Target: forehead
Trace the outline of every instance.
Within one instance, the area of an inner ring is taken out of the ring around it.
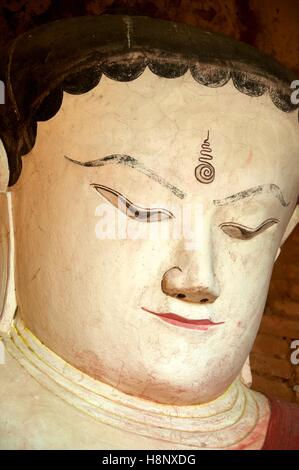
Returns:
[[[103,76],[98,86],[86,94],[76,96],[65,93],[61,109],[55,117],[47,122],[39,124],[36,147],[51,136],[53,151],[84,162],[115,154],[125,154],[136,158],[185,191],[191,188],[198,191],[200,184],[194,177],[194,170],[201,155],[202,145],[208,134],[216,173],[215,181],[209,185],[203,185],[206,192],[213,192],[216,197],[227,195],[227,187],[231,187],[234,192],[257,184],[274,183],[283,188],[292,181],[298,181],[298,172],[294,175],[294,168],[298,168],[299,128],[296,113],[285,113],[275,107],[269,96],[253,97],[242,94],[236,90],[231,81],[222,88],[211,88],[198,84],[188,71],[184,76],[174,79],[167,79],[156,76],[147,69],[139,78],[131,82],[118,82]]]

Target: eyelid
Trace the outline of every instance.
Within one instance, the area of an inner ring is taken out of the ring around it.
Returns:
[[[275,218],[269,218],[261,223],[260,225],[255,228],[251,228],[237,223],[233,222],[224,223],[219,226],[223,231],[225,233],[232,238],[235,238],[244,240],[248,240],[253,238],[269,228],[273,225],[278,223],[280,221]]]
[[[143,222],[151,222],[164,220],[166,218],[173,218],[175,217],[171,212],[166,209],[160,208],[144,208],[133,203],[120,193],[114,189],[98,184],[91,184],[96,190],[98,192],[107,200],[113,205],[124,213],[129,217]]]

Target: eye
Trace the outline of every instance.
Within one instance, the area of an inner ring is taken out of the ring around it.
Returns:
[[[273,225],[278,223],[278,219],[270,218],[261,223],[258,227],[254,228],[247,227],[233,222],[225,223],[221,224],[220,227],[224,232],[232,238],[247,240],[251,239],[263,232],[269,228]]]
[[[108,201],[114,206],[118,209],[122,211],[125,215],[135,220],[142,222],[155,222],[164,220],[174,218],[174,215],[169,211],[165,209],[159,208],[143,208],[139,206],[134,204],[130,201],[124,196],[115,190],[102,185],[96,184],[91,184],[96,190],[98,192]]]

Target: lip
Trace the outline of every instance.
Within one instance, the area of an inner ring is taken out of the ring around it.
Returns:
[[[157,316],[162,320],[168,323],[170,323],[176,326],[185,328],[190,329],[205,331],[212,327],[220,325],[226,322],[221,322],[215,323],[208,319],[193,320],[189,319],[170,312],[164,313],[158,313],[142,306],[141,309],[147,312]]]

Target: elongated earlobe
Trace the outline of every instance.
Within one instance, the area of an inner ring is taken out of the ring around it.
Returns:
[[[276,261],[280,255],[281,253],[281,248],[278,248],[275,259],[275,263]]]
[[[281,248],[289,236],[295,228],[299,222],[299,205],[298,203],[288,224],[282,239],[281,242],[281,244],[277,252],[275,259],[275,261],[277,260],[281,252]]]
[[[15,314],[16,308],[15,283],[14,278],[14,236],[12,210],[11,193],[0,193],[0,277],[1,275],[0,284],[0,335],[6,334],[10,331],[11,324]]]
[[[289,236],[295,228],[299,222],[299,205],[298,203],[293,213],[282,239],[281,246],[283,245]]]
[[[0,334],[4,334],[8,333],[16,310],[16,301],[14,275],[14,236],[12,210],[11,194],[7,192],[9,177],[9,169],[7,155],[3,143],[0,138],[0,277]]]
[[[241,371],[241,382],[249,388],[252,386],[252,375],[250,363],[250,357],[248,356],[245,362]]]
[[[6,192],[8,186],[9,178],[9,170],[7,156],[3,143],[0,138],[0,193],[5,192]]]

